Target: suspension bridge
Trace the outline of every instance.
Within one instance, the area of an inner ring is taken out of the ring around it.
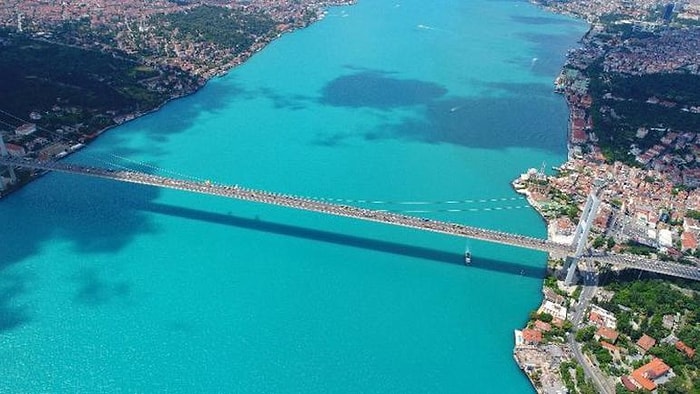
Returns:
[[[461,224],[428,219],[391,212],[339,204],[238,186],[217,184],[206,181],[195,181],[171,178],[134,171],[109,169],[58,162],[42,162],[6,157],[0,159],[0,165],[21,167],[89,176],[125,182],[179,190],[286,207],[406,227],[514,246],[543,251],[562,256],[573,254],[574,250],[571,246],[537,238],[478,228]]]
[[[301,197],[232,185],[219,184],[200,180],[190,180],[160,176],[132,170],[118,170],[53,161],[44,162],[4,156],[0,156],[0,165],[9,168],[20,167],[94,177],[130,183],[139,184],[280,206],[333,215],[411,228],[547,252],[553,256],[561,258],[571,256],[577,258],[592,259],[597,262],[627,268],[631,268],[700,281],[700,270],[686,265],[628,256],[607,255],[584,256],[584,247],[587,241],[587,235],[594,218],[598,202],[593,198],[589,198],[576,231],[575,241],[572,245],[559,243],[548,240],[454,223],[424,218],[383,210],[364,208],[316,199]],[[359,200],[340,200],[359,202]]]

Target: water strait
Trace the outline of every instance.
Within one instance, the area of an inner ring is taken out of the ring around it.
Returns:
[[[48,174],[0,202],[0,392],[27,392],[453,393],[460,392],[525,393],[533,390],[512,359],[513,335],[540,301],[546,254],[379,224],[218,198],[61,174]],[[464,0],[360,0],[357,5],[330,8],[324,20],[278,39],[245,63],[188,97],[170,102],[159,111],[111,130],[69,160],[98,166],[127,159],[147,164],[135,168],[164,175],[178,174],[303,196],[349,200],[354,204],[540,237],[546,236],[543,221],[511,187],[510,182],[527,168],[558,165],[566,159],[567,110],[563,97],[553,94],[553,82],[569,50],[586,31],[585,23],[549,13],[522,1]],[[473,254],[472,267],[462,266],[462,254],[467,244]]]

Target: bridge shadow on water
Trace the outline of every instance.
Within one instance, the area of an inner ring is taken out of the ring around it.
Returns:
[[[344,234],[336,232],[314,229],[298,226],[211,212],[165,204],[151,202],[143,206],[143,210],[153,213],[193,220],[276,234],[345,246],[353,247],[443,263],[459,265],[463,265],[463,255],[459,253],[383,240]],[[522,264],[482,258],[475,258],[469,268],[499,272],[539,279],[544,277],[544,268],[534,267]]]

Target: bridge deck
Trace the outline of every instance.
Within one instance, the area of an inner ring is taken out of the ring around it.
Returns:
[[[456,223],[445,222],[388,212],[337,204],[242,187],[191,181],[170,178],[133,171],[116,171],[67,163],[26,161],[13,158],[0,158],[0,165],[10,165],[98,177],[120,181],[180,190],[287,207],[389,224],[509,245],[548,252],[563,256],[569,255],[574,252],[571,246],[557,243],[547,240],[474,227]]]

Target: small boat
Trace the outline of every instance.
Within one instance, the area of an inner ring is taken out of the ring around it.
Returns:
[[[464,261],[465,265],[469,265],[471,263],[472,257],[471,253],[469,249],[466,249],[464,253]]]

